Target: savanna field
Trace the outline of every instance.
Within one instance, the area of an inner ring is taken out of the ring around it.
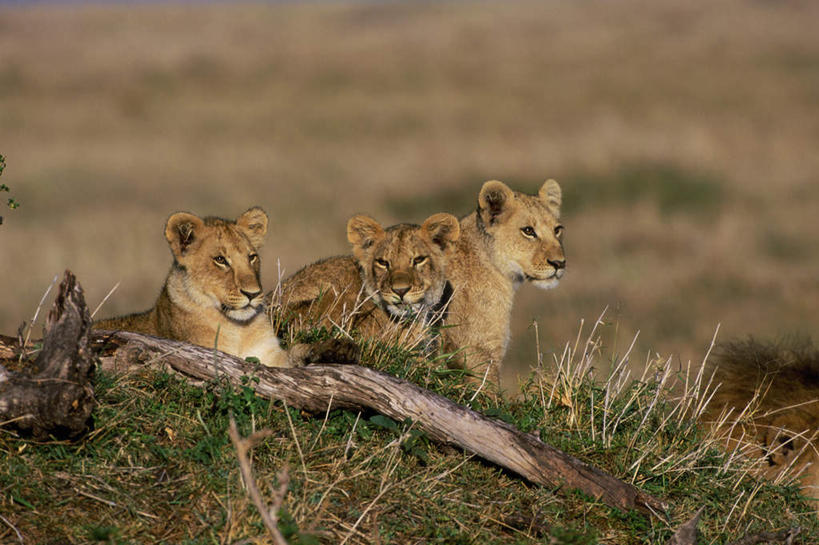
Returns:
[[[96,430],[82,442],[35,444],[1,431],[0,542],[49,543],[237,543],[265,533],[242,488],[232,447],[224,432],[231,412],[244,432],[269,427],[275,434],[253,453],[259,482],[272,482],[281,465],[291,468],[286,518],[291,543],[662,543],[703,505],[703,543],[729,543],[749,532],[802,526],[794,544],[819,542],[816,519],[794,489],[752,479],[744,462],[723,454],[693,422],[705,386],[678,374],[699,367],[719,325],[718,340],[819,333],[819,178],[819,5],[812,2],[726,2],[696,5],[629,0],[622,2],[511,2],[244,4],[0,4],[0,152],[6,159],[0,230],[0,333],[12,335],[32,317],[53,278],[68,267],[78,276],[93,310],[116,284],[97,318],[150,308],[172,260],[162,232],[166,218],[178,209],[233,218],[257,204],[271,216],[267,242],[261,253],[265,288],[318,258],[348,252],[345,225],[351,215],[366,212],[385,224],[421,221],[433,212],[469,213],[483,181],[496,178],[531,194],[549,177],[562,185],[567,274],[554,291],[522,286],[516,301],[503,385],[519,397],[474,391],[453,375],[395,346],[366,346],[364,363],[403,376],[508,422],[673,503],[666,518],[619,513],[586,498],[537,487],[463,453],[432,444],[403,423],[341,411],[312,417],[217,383],[197,390],[164,375],[98,377]],[[639,333],[627,360],[628,380],[608,377]],[[662,390],[675,391],[664,404],[653,399]],[[8,196],[21,204],[16,210],[4,206]],[[590,341],[593,323],[606,311]]]

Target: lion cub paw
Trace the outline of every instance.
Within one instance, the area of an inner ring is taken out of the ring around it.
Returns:
[[[327,340],[318,342],[311,345],[312,350],[310,355],[311,357],[307,363],[331,363],[354,364],[359,363],[360,351],[356,343],[348,339],[331,338]]]
[[[359,358],[360,352],[358,346],[352,341],[348,339],[342,339],[333,338],[310,344],[297,344],[289,349],[291,360],[295,366],[304,365],[312,363],[328,363],[355,364],[359,362]]]

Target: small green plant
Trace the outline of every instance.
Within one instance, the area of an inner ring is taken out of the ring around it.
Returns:
[[[313,534],[304,532],[301,530],[298,523],[293,516],[284,506],[279,512],[279,521],[278,525],[281,532],[290,545],[320,545],[318,537]]]
[[[11,209],[15,209],[20,206],[19,202],[13,198],[9,197],[7,201],[7,206]],[[5,157],[0,154],[0,174],[1,176],[5,168]],[[10,192],[10,188],[5,184],[0,184],[0,192]],[[0,226],[3,222],[3,216],[0,216]]]
[[[112,526],[89,526],[88,536],[93,542],[116,543],[120,532],[116,527]]]

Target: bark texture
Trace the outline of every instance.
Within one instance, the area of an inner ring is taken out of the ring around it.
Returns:
[[[13,372],[9,367],[0,367],[0,426],[17,428],[21,433],[40,439],[51,436],[63,438],[75,438],[90,429],[92,423],[91,416],[95,404],[94,393],[91,383],[96,365],[96,359],[89,345],[90,318],[81,289],[72,273],[66,271],[54,304],[47,317],[42,349],[33,364]],[[11,346],[0,346],[0,358],[14,358],[16,352]],[[2,337],[0,344],[6,343],[9,337]]]
[[[284,402],[291,406],[323,414],[329,407],[356,410],[373,410],[399,421],[409,418],[433,440],[457,446],[511,471],[539,485],[577,489],[611,506],[627,510],[660,511],[666,507],[660,500],[507,424],[487,417],[409,382],[369,368],[355,365],[323,364],[290,369],[261,367],[223,353],[189,344],[125,332],[94,332],[97,341],[107,346],[108,355],[101,358],[103,369],[121,372],[147,367],[163,368],[181,375],[196,384],[226,376],[233,384],[241,384],[241,377],[252,375],[260,380],[255,386],[257,395]]]

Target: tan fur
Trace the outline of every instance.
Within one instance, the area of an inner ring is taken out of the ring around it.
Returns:
[[[446,292],[446,265],[460,232],[458,220],[450,214],[434,214],[421,225],[401,224],[385,229],[375,220],[367,216],[357,215],[348,221],[347,231],[354,255],[333,257],[319,261],[302,269],[282,283],[281,299],[285,312],[309,323],[338,324],[371,337],[396,323],[429,323]]]
[[[714,374],[713,383],[718,386],[702,419],[712,426],[719,425],[721,415],[728,413],[728,417],[718,430],[723,433],[730,447],[741,443],[755,445],[756,451],[750,453],[766,459],[759,471],[770,479],[792,463],[796,472],[802,471],[800,478],[803,493],[810,498],[819,498],[819,442],[817,436],[819,428],[819,352],[807,341],[790,340],[777,343],[764,343],[750,339],[724,345],[709,361],[708,372]]]
[[[202,218],[185,212],[174,213],[167,221],[165,235],[174,257],[174,262],[154,307],[144,312],[95,322],[96,329],[132,331],[212,347],[243,358],[253,356],[267,366],[288,367],[295,364],[282,349],[263,312],[263,294],[259,276],[261,263],[256,251],[262,244],[267,230],[268,218],[262,209],[255,206],[234,221],[213,217]]]
[[[499,379],[499,370],[509,342],[511,310],[517,288],[526,280],[543,289],[556,287],[565,270],[565,259],[561,237],[563,228],[559,223],[561,191],[557,182],[548,179],[535,196],[515,192],[500,181],[488,181],[481,187],[476,211],[460,220],[461,234],[448,267],[448,278],[454,289],[443,331],[445,352],[455,352],[452,363],[472,370],[479,379],[486,375],[497,383]]]

